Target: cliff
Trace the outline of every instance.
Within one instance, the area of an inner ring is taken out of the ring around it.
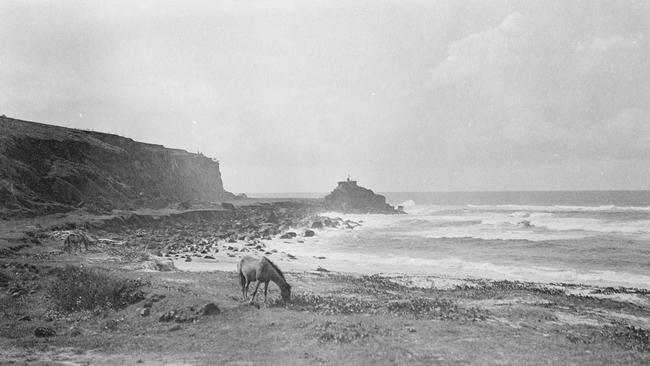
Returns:
[[[325,198],[325,207],[330,210],[348,213],[378,213],[395,214],[400,212],[390,205],[386,203],[386,198],[382,195],[376,194],[371,190],[357,185],[357,181],[348,180],[339,182],[337,187],[328,195]]]
[[[13,119],[2,116],[0,120],[0,216],[24,216],[66,211],[79,207],[85,207],[97,211],[106,211],[114,208],[161,207],[173,202],[184,201],[216,201],[233,198],[232,194],[224,190],[218,162],[202,155],[152,144],[137,142],[131,139],[115,135],[67,128]]]

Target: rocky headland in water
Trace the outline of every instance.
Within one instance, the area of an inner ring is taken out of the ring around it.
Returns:
[[[348,178],[347,180],[338,182],[337,187],[329,194],[324,199],[324,205],[326,209],[346,213],[366,213],[393,214],[404,213],[401,207],[396,208],[386,203],[386,198],[382,195],[374,193],[372,190],[358,185],[357,182]]]

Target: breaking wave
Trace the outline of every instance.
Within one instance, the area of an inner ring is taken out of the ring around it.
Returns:
[[[578,206],[556,205],[549,206],[533,205],[502,204],[504,205],[467,205],[467,207],[480,210],[496,210],[523,211],[536,211],[559,212],[622,212],[631,211],[650,212],[650,206],[618,206],[612,205],[590,206]]]

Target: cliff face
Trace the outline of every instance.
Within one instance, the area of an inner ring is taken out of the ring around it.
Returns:
[[[232,194],[224,190],[218,162],[204,156],[157,145],[143,143],[115,135],[67,128],[0,117],[0,215],[34,215],[64,211],[84,206],[101,211],[113,208],[124,208],[148,206],[164,206],[169,203],[179,201],[216,201],[233,198]]]
[[[325,208],[332,210],[347,213],[382,213],[391,214],[400,213],[393,207],[386,203],[386,198],[382,195],[376,194],[371,190],[357,185],[356,181],[349,180],[338,182],[338,186],[328,195],[325,198]]]

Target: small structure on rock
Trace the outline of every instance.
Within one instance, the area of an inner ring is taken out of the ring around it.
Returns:
[[[330,210],[346,213],[373,213],[396,214],[401,212],[390,205],[386,203],[386,198],[382,195],[376,194],[371,190],[367,188],[359,186],[355,180],[351,180],[348,175],[347,180],[338,182],[338,185],[329,195],[325,196],[325,207]]]

